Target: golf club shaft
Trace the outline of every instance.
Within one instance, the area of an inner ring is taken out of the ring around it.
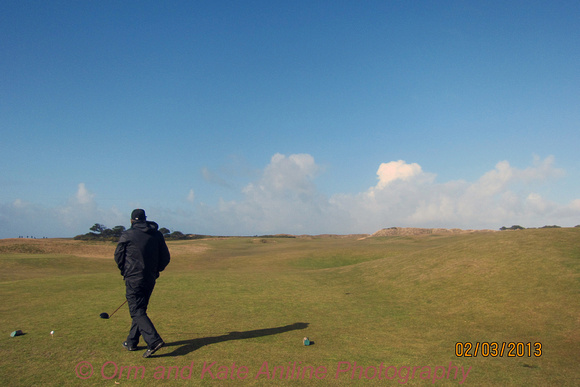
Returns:
[[[110,316],[109,314],[109,318],[113,316],[111,315],[114,315],[127,301],[126,299]]]

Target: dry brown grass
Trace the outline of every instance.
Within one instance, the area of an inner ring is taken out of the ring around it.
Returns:
[[[110,259],[113,255],[116,245],[114,242],[94,242],[78,241],[70,239],[0,239],[0,254],[55,254],[91,258],[105,258]]]
[[[385,228],[378,231],[371,235],[371,237],[398,236],[408,236],[431,235],[443,235],[462,234],[480,232],[496,232],[493,230],[466,230],[454,228],[455,229],[437,228],[424,228],[402,227],[393,227],[391,228]]]
[[[73,256],[87,258],[95,258],[112,259],[116,246],[116,242],[92,241],[80,241],[69,239],[35,239],[13,238],[11,239],[0,239],[0,254],[57,254],[67,256]],[[172,255],[188,257],[196,255],[208,249],[208,245],[197,243],[191,243],[169,242],[168,246]]]

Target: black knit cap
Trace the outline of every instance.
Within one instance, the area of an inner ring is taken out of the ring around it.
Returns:
[[[137,221],[141,221],[146,220],[146,215],[144,210],[142,209],[137,209],[133,210],[131,215],[131,219]]]

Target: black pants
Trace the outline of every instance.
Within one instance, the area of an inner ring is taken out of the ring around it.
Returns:
[[[126,279],[126,296],[128,303],[130,314],[132,318],[132,323],[127,340],[129,346],[135,347],[138,345],[141,335],[150,349],[155,344],[162,340],[156,329],[146,313],[149,301],[156,282],[149,282],[142,280],[136,280]]]

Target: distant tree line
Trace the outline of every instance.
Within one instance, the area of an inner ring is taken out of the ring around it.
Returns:
[[[116,226],[110,229],[103,225],[96,222],[90,229],[91,232],[84,234],[75,236],[74,240],[88,240],[111,241],[115,242],[118,241],[121,235],[126,229],[123,225]],[[184,234],[179,231],[175,231],[171,232],[168,228],[163,227],[159,229],[166,240],[201,239],[207,237],[203,235],[191,234]]]
[[[510,227],[509,228],[504,226],[500,228],[501,231],[510,230],[521,230],[525,229],[525,228],[519,225],[514,225]],[[542,227],[539,228],[561,228],[561,226],[555,225],[546,225]],[[580,225],[578,225],[574,227],[580,227]],[[530,229],[537,229],[535,228],[527,228]]]
[[[116,226],[111,229],[108,228],[104,225],[97,223],[95,223],[90,229],[91,232],[84,234],[75,236],[74,239],[77,240],[90,240],[113,241],[118,241],[121,235],[126,229],[125,227],[120,225]]]
[[[520,230],[525,228],[519,225],[514,225],[508,228],[504,226],[500,228],[501,231],[510,230]]]

